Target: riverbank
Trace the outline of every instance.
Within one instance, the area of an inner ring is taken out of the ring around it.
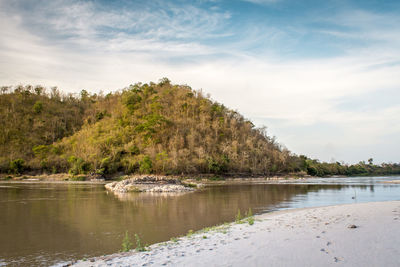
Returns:
[[[77,262],[74,266],[159,266],[163,265],[176,266],[320,266],[399,266],[400,237],[400,201],[375,202],[274,212],[255,216],[254,224],[250,225],[247,221],[240,224],[234,223],[204,230],[179,239],[153,245],[145,252],[137,252],[133,251],[101,257],[89,260]]]
[[[177,179],[184,183],[195,185],[195,184],[202,185],[218,185],[241,184],[255,184],[276,183],[288,181],[299,181],[316,177],[306,176],[302,177],[292,176],[259,176],[255,177],[245,176],[239,176],[235,177],[229,176],[215,176],[211,175],[197,176],[165,176],[166,178]],[[105,183],[116,182],[147,175],[123,175],[104,178],[105,177],[86,175],[76,175],[74,176],[67,173],[60,173],[58,174],[49,174],[27,175],[18,175],[0,174],[0,183],[5,182],[33,182],[54,183],[52,182],[61,183],[67,183],[76,182],[89,183],[93,182],[96,183],[100,182]],[[158,175],[149,175],[153,177]]]
[[[39,174],[31,175],[27,174],[23,175],[18,175],[0,174],[0,183],[4,182],[25,183],[29,182],[30,183],[40,183],[38,182],[47,183],[73,183],[77,182],[82,183],[106,183],[105,179],[99,176],[85,175],[71,175],[67,173],[59,173],[55,174]]]

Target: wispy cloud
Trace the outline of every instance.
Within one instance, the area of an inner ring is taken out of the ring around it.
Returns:
[[[283,0],[240,0],[242,1],[251,3],[256,4],[262,4],[260,5],[271,4],[276,3],[281,1]]]
[[[395,147],[400,133],[399,105],[388,99],[399,99],[400,73],[399,30],[392,25],[399,25],[400,16],[356,9],[337,12],[331,16],[308,17],[297,23],[281,26],[268,18],[255,24],[246,20],[237,23],[238,10],[230,10],[221,6],[219,1],[204,6],[193,4],[151,1],[140,3],[122,2],[122,6],[105,6],[96,2],[70,1],[42,1],[34,4],[30,1],[10,2],[0,1],[0,83],[5,84],[30,83],[50,86],[57,85],[64,89],[75,92],[81,89],[98,90],[114,90],[138,81],[145,82],[167,76],[174,82],[190,84],[197,89],[203,88],[217,100],[255,120],[258,125],[266,124],[273,133],[294,152],[306,154],[325,160],[332,158],[353,162],[364,158],[365,153],[379,160],[391,160],[400,155],[393,150],[385,155],[383,148]],[[297,57],[301,48],[313,41],[321,46],[321,51],[334,44],[340,51],[337,55]],[[388,97],[378,97],[382,92]],[[375,102],[372,106],[365,102]]]
[[[336,29],[325,30],[321,30],[321,32],[341,39],[347,43],[348,48],[348,52],[358,54],[364,51],[369,51],[373,48],[380,49],[380,53],[383,55],[391,53],[394,51],[387,51],[387,49],[397,51],[396,47],[400,44],[400,29],[394,25],[400,25],[400,16],[389,13],[377,13],[360,9],[354,9],[356,10],[346,11],[330,17],[319,18],[320,21],[329,23],[336,26]]]

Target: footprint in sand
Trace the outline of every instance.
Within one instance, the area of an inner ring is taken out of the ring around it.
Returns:
[[[329,254],[329,253],[326,249],[322,248],[321,247],[320,251],[326,253],[324,254]]]
[[[342,260],[340,258],[336,257],[334,257],[334,262],[340,262]]]

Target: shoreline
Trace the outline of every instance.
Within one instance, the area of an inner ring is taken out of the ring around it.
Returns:
[[[89,260],[76,262],[74,266],[186,266],[190,265],[203,266],[315,266],[334,266],[338,265],[353,266],[400,266],[400,239],[395,237],[400,236],[400,201],[390,201],[386,202],[373,202],[278,211],[254,216],[254,224],[250,225],[247,220],[238,224],[234,222],[216,227],[207,228],[172,241],[151,245],[149,251],[141,252],[132,251],[93,258]]]
[[[185,178],[173,176],[176,178],[181,179],[181,182],[185,184],[196,184],[198,188],[211,186],[230,185],[239,185],[284,184],[290,184],[295,181],[298,182],[306,181],[312,179],[318,179],[341,178],[345,179],[352,178],[357,178],[352,176],[343,176],[321,177],[312,176],[302,177],[283,177],[279,176],[263,177],[226,177],[220,180],[214,180],[206,178],[197,179],[195,178],[188,178],[186,175]],[[88,184],[86,185],[95,184],[95,185],[104,184],[103,185],[114,182],[121,181],[116,179],[108,180],[103,179],[83,180],[67,180],[72,178],[66,174],[57,174],[55,179],[52,175],[24,176],[28,178],[10,179],[0,179],[0,185],[9,183],[16,184]],[[400,180],[390,180],[388,181],[380,181],[379,184],[399,184]],[[393,177],[397,177],[399,176],[388,175],[384,176],[378,176],[388,178]],[[364,176],[360,176],[359,178],[364,178]],[[369,178],[366,175],[365,178]]]
[[[100,177],[108,181],[118,181],[120,177],[125,177],[152,176],[162,176],[180,179],[185,180],[189,179],[192,180],[201,180],[220,181],[240,179],[288,179],[311,178],[317,176],[313,176],[307,175],[297,176],[292,174],[264,176],[262,175],[235,174],[227,175],[219,174],[221,175],[213,174],[194,174],[176,175],[154,174],[122,174],[116,175],[106,176]],[[0,173],[0,179],[4,179],[8,176],[10,180],[21,180],[29,178],[34,179],[39,179],[60,180],[69,179],[79,177],[84,177],[88,178],[92,176],[89,174],[84,174],[72,175],[68,173],[64,173],[48,174],[45,173],[41,174],[23,174],[14,174]],[[333,177],[347,177],[345,176],[330,176]]]
[[[294,181],[298,182],[305,181],[312,179],[318,179],[341,178],[345,179],[350,178],[356,178],[351,176],[347,177],[338,177],[304,177],[300,178],[296,177],[261,177],[253,178],[255,177],[231,178],[227,178],[223,180],[216,180],[203,179],[199,180],[191,178],[187,178],[181,181],[187,184],[195,184],[200,187],[204,186],[206,187],[210,186],[229,185],[241,185],[274,184],[290,184]],[[119,180],[95,180],[97,181],[85,180],[81,181],[77,180],[67,180],[63,179],[61,180],[41,178],[28,178],[26,179],[0,179],[0,184],[5,184],[9,183],[18,184],[88,184],[86,185],[95,184],[106,184],[118,181]],[[377,182],[380,184],[399,184],[400,182],[399,180],[392,180],[390,181],[385,181]],[[379,176],[381,177],[385,177],[389,178],[394,176]]]
[[[287,181],[297,181],[306,180],[310,178],[317,178],[315,177],[282,177],[278,176],[264,177],[225,177],[217,180],[213,180],[205,177],[200,178],[192,178],[187,176],[183,177],[175,176],[171,176],[171,178],[179,179],[184,184],[195,184],[200,187],[204,186],[223,185],[246,184],[262,184],[281,183]],[[75,179],[67,174],[58,174],[56,175],[36,175],[38,176],[23,175],[9,179],[0,179],[0,184],[5,183],[25,184],[30,183],[37,183],[60,184],[106,184],[114,182],[123,181],[116,179],[107,179],[81,180],[72,180]],[[124,180],[128,179],[133,176],[127,176]]]

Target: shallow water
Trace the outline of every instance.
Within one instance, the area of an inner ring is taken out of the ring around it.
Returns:
[[[210,187],[197,192],[176,195],[166,194],[133,193],[119,196],[105,191],[102,185],[56,184],[18,184],[4,183],[0,184],[0,265],[49,265],[75,259],[113,253],[121,249],[122,240],[126,230],[132,235],[136,232],[144,242],[149,244],[168,240],[172,237],[184,234],[191,230],[195,230],[233,220],[239,208],[243,213],[250,208],[256,213],[266,212],[284,209],[330,205],[359,202],[400,200],[400,185],[379,183],[385,180],[400,180],[400,177],[365,177],[363,178],[329,178],[290,182],[289,184],[236,185]]]

